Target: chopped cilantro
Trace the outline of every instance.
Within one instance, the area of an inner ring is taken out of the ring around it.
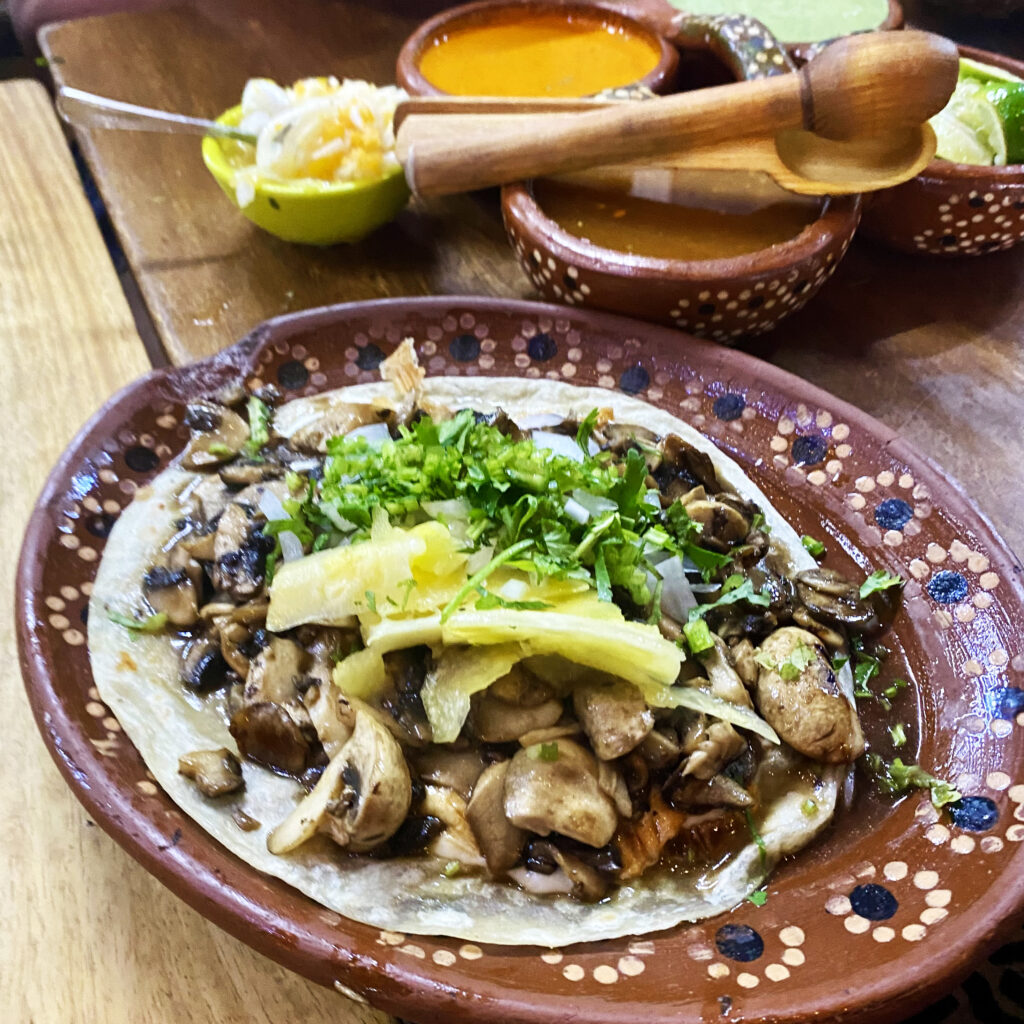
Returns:
[[[861,585],[859,592],[861,599],[866,598],[872,594],[896,586],[902,586],[905,581],[898,575],[894,576],[883,570],[878,570],[870,575]]]
[[[806,817],[814,817],[818,810],[818,805],[816,801],[810,798],[806,798],[801,805],[801,812]]]
[[[407,606],[410,595],[412,591],[417,585],[415,578],[410,578],[398,584],[399,588],[405,589],[402,602],[400,608],[401,611],[405,611]]]
[[[487,610],[498,608],[517,610],[544,610],[554,606],[550,603],[538,600],[530,601],[521,601],[507,600],[482,588],[478,588],[481,595],[473,607],[477,610]]]
[[[751,531],[760,531],[766,534],[771,534],[771,528],[767,523],[765,517],[762,512],[756,512],[752,518],[751,523]]]
[[[107,616],[113,622],[136,633],[154,634],[163,630],[167,622],[167,614],[163,612],[157,613],[141,619],[135,619],[121,613],[108,609]]]
[[[906,744],[907,738],[904,725],[900,722],[888,729],[893,742],[894,747],[899,748]]]
[[[840,656],[838,655],[832,659],[832,667],[834,672],[839,673],[848,663],[850,659],[849,656]]]
[[[886,649],[879,644],[871,653],[867,650],[861,637],[854,636],[851,641],[855,687],[855,696],[859,698],[870,698],[875,695],[868,685],[871,680],[879,674],[882,660],[887,653]]]
[[[939,809],[949,804],[958,802],[963,796],[949,783],[935,777],[917,765],[905,765],[900,758],[896,758],[889,765],[878,753],[869,753],[865,758],[867,769],[883,792],[896,796],[915,788],[929,789],[933,806]]]
[[[462,864],[456,860],[448,861],[442,870],[443,876],[450,879],[457,877],[461,872]]]
[[[747,900],[754,905],[758,907],[764,906],[767,901],[768,897],[767,891],[763,889],[759,889],[748,895]]]
[[[557,741],[552,741],[543,743],[535,744],[527,748],[527,755],[532,759],[547,762],[554,762],[558,760],[559,754],[559,750]]]
[[[249,439],[244,446],[244,453],[251,458],[257,455],[264,445],[269,441],[270,433],[271,410],[268,405],[253,394],[248,400],[247,407],[249,426]]]
[[[478,588],[480,584],[498,568],[532,546],[534,541],[527,539],[518,542],[495,556],[482,568],[468,579],[442,611],[440,622],[444,623],[458,608],[468,594]]]
[[[798,643],[785,662],[777,663],[766,651],[760,650],[754,655],[754,662],[771,671],[776,671],[785,681],[795,681],[804,670],[816,660],[816,652],[810,646]]]
[[[207,447],[207,451],[212,455],[223,458],[230,458],[237,453],[227,445],[221,442],[212,442]]]
[[[768,867],[767,862],[767,848],[763,838],[757,828],[751,811],[746,808],[745,813],[746,822],[753,841],[758,848],[760,863],[762,871],[767,871]]]
[[[804,535],[800,537],[803,546],[810,554],[816,558],[820,558],[826,552],[825,544],[821,541],[808,535]]]
[[[580,423],[576,435],[576,440],[585,457],[589,457],[590,453],[589,448],[589,442],[596,425],[599,414],[599,410],[595,406]]]
[[[366,589],[365,596],[367,605],[372,613],[376,613],[377,611],[375,592]]]
[[[890,686],[883,690],[883,694],[886,698],[893,699],[897,696],[899,692],[909,686],[908,681],[898,678],[893,680]]]
[[[691,652],[696,655],[711,649],[715,646],[711,633],[705,621],[698,618],[683,624],[683,632],[688,646]]]
[[[699,618],[703,618],[707,613],[713,609],[741,601],[746,601],[751,604],[766,607],[771,603],[768,595],[755,592],[752,581],[744,578],[742,583],[729,587],[729,583],[737,578],[737,574],[730,577],[723,586],[721,596],[715,601],[708,604],[698,605],[689,611],[689,621],[692,622]]]

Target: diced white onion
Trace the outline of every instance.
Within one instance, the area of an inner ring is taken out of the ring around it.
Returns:
[[[510,578],[496,591],[502,598],[509,601],[516,601],[523,600],[527,595],[529,591],[529,585],[525,580],[517,578]]]
[[[315,469],[319,467],[321,463],[319,459],[311,458],[293,462],[287,467],[294,472],[307,472]]]
[[[577,487],[572,493],[572,498],[582,506],[593,516],[599,516],[610,511],[616,511],[618,507],[614,501],[591,493]]]
[[[508,870],[508,875],[527,891],[536,894],[550,894],[571,892],[573,888],[573,882],[560,868],[548,875],[538,872],[531,871],[524,866]]]
[[[297,535],[290,531],[283,531],[278,536],[281,545],[282,555],[285,562],[289,562],[302,558],[304,554],[302,543]]]
[[[566,457],[578,462],[583,462],[583,452],[574,437],[550,432],[537,430],[532,433],[531,438],[537,447],[551,450],[554,454]]]
[[[539,414],[526,415],[514,421],[519,428],[523,431],[531,431],[560,425],[565,418],[555,413],[541,413]]]
[[[353,429],[345,435],[346,439],[362,437],[373,447],[379,447],[391,439],[390,431],[385,423],[373,423]]]
[[[258,507],[268,521],[276,521],[287,520],[291,518],[282,503],[279,497],[268,488],[264,488],[258,499]]]
[[[473,575],[488,564],[494,557],[494,546],[485,546],[474,552],[469,556],[466,564],[467,574]]]
[[[352,532],[357,529],[357,525],[342,517],[338,511],[337,507],[333,501],[327,501],[320,504],[320,510],[329,520],[336,529],[344,533]]]
[[[661,509],[661,502],[659,492],[653,489],[648,489],[645,492],[641,500],[646,503],[657,509]]]
[[[580,524],[586,523],[590,519],[591,513],[582,504],[571,497],[565,500],[564,509],[565,513],[576,522]]]
[[[682,562],[678,555],[661,562],[658,566],[658,571],[662,577],[663,583],[661,598],[661,612],[680,623],[687,622],[690,610],[697,606],[697,601],[685,573]]]
[[[454,499],[422,502],[421,508],[428,516],[434,519],[443,519],[450,520],[454,519],[465,520],[469,515],[470,507],[465,500],[458,498]]]

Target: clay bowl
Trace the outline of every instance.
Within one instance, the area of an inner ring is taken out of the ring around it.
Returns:
[[[549,17],[555,9],[569,21],[604,26],[650,42],[660,53],[657,65],[636,83],[647,87],[656,92],[669,91],[673,84],[679,56],[675,48],[652,27],[624,13],[591,3],[570,1],[555,5],[538,0],[481,0],[444,11],[423,23],[404,43],[397,60],[396,82],[412,95],[422,96],[447,94],[426,78],[420,69],[420,62],[425,52],[453,33],[468,29],[510,22],[524,22],[534,16]]]
[[[1024,164],[988,167],[936,160],[930,163],[921,174],[900,186],[880,192],[866,199],[861,231],[867,236],[898,250],[944,256],[977,255],[1010,248],[1024,240]],[[997,66],[1024,78],[1024,62],[998,54],[969,47],[959,47],[962,56]]]
[[[535,198],[532,182],[507,185],[502,189],[502,211],[508,239],[524,271],[543,297],[571,305],[599,308],[673,326],[716,341],[729,342],[742,336],[765,333],[805,304],[833,273],[857,229],[862,206],[859,195],[827,199],[822,214],[791,240],[751,253],[724,259],[682,261],[648,257],[603,248],[568,232],[545,213]]]

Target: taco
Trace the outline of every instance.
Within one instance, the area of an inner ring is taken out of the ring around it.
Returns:
[[[198,399],[187,410],[192,439],[176,462],[136,495],[109,537],[90,603],[89,642],[95,684],[160,784],[180,807],[237,856],[343,915],[381,928],[508,944],[555,945],[649,932],[724,912],[762,885],[775,863],[809,843],[832,819],[843,780],[864,746],[848,668],[833,670],[854,629],[877,627],[876,611],[853,584],[818,566],[797,535],[738,466],[683,421],[636,398],[547,380],[423,378],[408,341],[384,365],[385,380],[273,406],[274,394],[248,395],[247,408]]]

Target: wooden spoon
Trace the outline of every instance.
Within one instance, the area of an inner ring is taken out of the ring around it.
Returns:
[[[923,150],[908,163],[903,146],[899,166],[915,166],[931,140],[919,127],[946,105],[958,78],[958,51],[953,42],[926,32],[906,31],[848,37],[832,44],[798,73],[727,85],[636,103],[613,104],[597,110],[543,113],[492,113],[502,101],[488,100],[481,113],[473,109],[474,99],[443,98],[433,105],[446,116],[435,117],[426,98],[397,120],[397,152],[411,189],[422,195],[440,195],[482,188],[525,178],[560,174],[600,165],[633,161],[744,140],[740,155],[751,138],[780,140],[779,165],[823,169],[830,160],[802,136],[782,134],[802,130],[831,141],[886,137],[886,133],[916,128]],[[867,167],[877,169],[880,149],[875,148]]]

